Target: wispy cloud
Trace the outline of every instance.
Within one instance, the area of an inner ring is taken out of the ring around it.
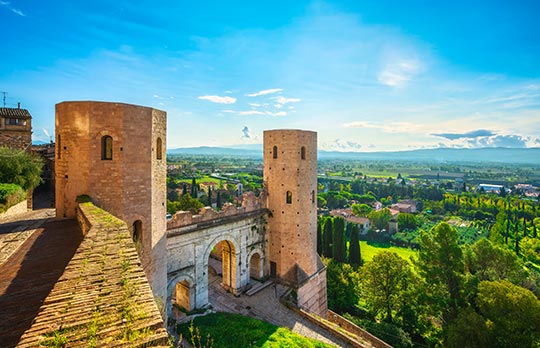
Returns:
[[[384,69],[379,72],[377,79],[381,84],[386,85],[392,87],[401,87],[407,84],[413,77],[413,76],[419,72],[421,67],[419,62],[415,60],[400,60],[402,61],[392,62],[386,65]]]
[[[9,10],[18,15],[24,17],[26,16],[22,11],[16,8],[12,7],[10,2],[6,1],[0,1],[0,5],[3,6],[7,7]]]
[[[431,135],[445,138],[450,140],[454,140],[464,138],[469,139],[483,137],[487,137],[495,135],[495,133],[489,130],[481,129],[477,130],[476,130],[464,133],[432,133]]]
[[[339,138],[335,138],[331,143],[327,144],[321,144],[321,148],[328,151],[339,151],[343,152],[358,151],[362,148],[362,145],[356,142],[348,140],[343,140]]]
[[[280,117],[287,116],[287,112],[283,111],[275,112],[267,111],[253,110],[241,111],[225,110],[222,112],[233,113],[242,116],[253,116],[251,115],[269,116]]]
[[[259,91],[254,93],[248,94],[246,94],[246,96],[251,97],[256,97],[258,96],[272,94],[277,93],[282,91],[284,90],[280,88],[276,88],[274,89],[268,89]]]
[[[363,121],[354,121],[349,123],[343,124],[343,128],[360,128],[379,129],[385,132],[390,133],[425,133],[425,126],[423,125],[410,122],[391,122],[386,124],[382,124],[374,123]]]
[[[301,101],[301,99],[299,98],[286,98],[281,96],[277,96],[279,97],[271,98],[277,102],[274,105],[274,107],[278,109],[282,108],[285,104],[292,103],[297,103]]]
[[[199,96],[198,99],[205,100],[215,103],[226,104],[234,104],[237,100],[237,99],[233,97],[223,96],[225,97],[213,95],[206,95],[204,96]]]

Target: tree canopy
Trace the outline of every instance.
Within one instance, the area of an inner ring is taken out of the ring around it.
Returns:
[[[15,184],[26,190],[33,189],[39,185],[41,181],[41,177],[40,177],[43,165],[42,159],[38,156],[24,151],[0,147],[0,183],[6,183]]]

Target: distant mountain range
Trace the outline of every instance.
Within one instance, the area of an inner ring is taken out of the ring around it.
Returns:
[[[441,148],[437,149],[426,149],[390,152],[347,152],[327,151],[319,150],[318,155],[320,159],[343,159],[366,160],[404,161],[417,162],[458,162],[493,163],[522,164],[533,164],[540,165],[540,148],[484,148],[468,149]],[[228,156],[257,157],[262,158],[262,145],[238,145],[240,146],[222,147],[207,147],[209,146],[170,149],[166,151],[170,155],[213,155]]]

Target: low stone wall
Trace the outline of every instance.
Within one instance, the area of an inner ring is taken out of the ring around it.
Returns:
[[[258,197],[252,192],[247,192],[243,194],[242,200],[242,204],[239,208],[230,203],[225,203],[220,211],[216,211],[210,207],[205,207],[200,210],[198,214],[194,215],[188,211],[181,211],[174,214],[171,220],[167,221],[167,230],[175,229],[191,225],[223,218],[247,213],[260,210],[266,208],[266,199],[264,194]]]
[[[373,347],[382,348],[393,348],[390,345],[373,335],[367,331],[359,327],[350,321],[346,319],[340,315],[330,310],[328,310],[327,320],[336,324],[348,331],[362,338],[371,343]]]
[[[9,217],[23,213],[27,212],[28,211],[27,204],[27,200],[25,200],[11,207],[5,212],[0,214],[0,220]]]

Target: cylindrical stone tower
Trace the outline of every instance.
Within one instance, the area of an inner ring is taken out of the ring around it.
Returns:
[[[299,130],[270,130],[264,132],[264,179],[268,195],[267,206],[271,212],[268,223],[269,231],[268,249],[270,276],[297,289],[299,306],[322,315],[326,315],[326,275],[325,268],[317,253],[316,237],[317,223],[317,132]]]
[[[140,254],[142,265],[151,284],[155,297],[165,301],[167,285],[166,268],[166,112],[151,108],[120,103],[85,101],[61,102],[56,105],[56,162],[55,166],[56,188],[56,213],[58,217],[74,217],[76,213],[77,195],[88,194],[97,205],[126,222],[133,234],[133,238],[141,245]]]

